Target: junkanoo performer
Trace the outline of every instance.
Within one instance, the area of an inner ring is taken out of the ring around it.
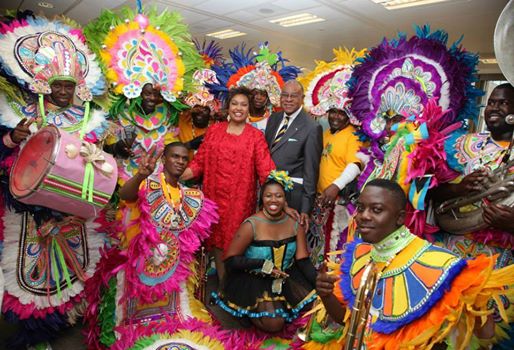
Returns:
[[[138,172],[120,188],[120,197],[127,202],[119,228],[122,235],[122,244],[107,251],[86,292],[89,304],[87,312],[88,331],[87,340],[89,349],[158,349],[178,347],[208,349],[230,349],[221,339],[229,337],[217,328],[209,325],[211,318],[203,305],[194,295],[195,288],[199,282],[198,265],[195,256],[203,240],[209,236],[213,224],[217,222],[216,205],[204,196],[200,190],[185,187],[177,182],[188,165],[188,150],[182,143],[177,142],[166,145],[161,157],[154,147],[140,158]],[[163,161],[163,170],[155,173],[156,163]]]
[[[6,280],[2,312],[6,320],[18,324],[19,332],[13,338],[9,348],[16,349],[44,342],[56,336],[60,330],[72,324],[82,312],[84,283],[93,273],[97,262],[100,257],[99,249],[104,243],[104,235],[99,233],[101,224],[93,219],[86,220],[54,211],[48,208],[26,205],[14,200],[7,187],[10,170],[24,140],[40,127],[47,125],[53,125],[89,142],[101,141],[105,128],[105,113],[91,109],[89,103],[94,95],[99,95],[104,92],[105,82],[94,56],[87,47],[81,30],[59,21],[52,21],[39,17],[27,17],[2,26],[0,38],[0,61],[3,75],[16,79],[20,89],[30,90],[25,95],[35,96],[37,101],[26,104],[20,99],[12,99],[16,87],[2,86],[9,93],[1,96],[0,109],[1,139],[1,182],[3,187],[2,224],[0,228],[4,236],[4,248],[1,264]],[[86,104],[82,106],[73,104],[74,94]]]
[[[196,90],[192,92],[185,98],[185,103],[192,108],[182,112],[179,117],[178,128],[179,126],[179,140],[187,145],[190,150],[190,160],[191,160],[203,141],[206,132],[212,119],[220,113],[221,103],[207,88],[207,84],[217,83],[216,73],[210,68],[213,66],[220,66],[223,64],[222,47],[217,43],[212,41],[207,44],[205,41],[201,44],[195,40],[194,43],[207,68],[197,70],[193,75]]]
[[[285,64],[286,60],[282,56],[281,52],[275,53],[270,52],[267,42],[260,45],[258,52],[254,52],[251,47],[247,52],[244,44],[228,51],[233,62],[213,67],[215,73],[218,81],[207,85],[210,91],[218,98],[222,101],[226,101],[230,89],[234,87],[246,87],[252,91],[252,99],[250,105],[250,115],[247,121],[254,127],[264,132],[268,118],[272,113],[274,108],[279,106],[281,89],[285,82],[296,78],[300,72],[299,68],[295,66]]]
[[[353,99],[350,112],[361,122],[361,134],[370,144],[369,152],[370,160],[359,177],[359,189],[368,179],[383,178],[396,180],[409,196],[406,224],[416,235],[433,233],[437,229],[426,224],[425,200],[428,189],[451,178],[453,172],[448,168],[444,155],[444,140],[450,132],[460,127],[465,120],[475,118],[478,113],[476,98],[482,93],[474,85],[478,56],[458,46],[460,41],[447,46],[448,34],[442,30],[432,31],[429,26],[416,27],[416,35],[409,38],[402,34],[397,38],[382,41],[379,45],[371,49],[355,68],[349,81],[350,95]],[[433,104],[428,113],[424,113],[431,99]],[[404,123],[395,127],[394,123]]]
[[[180,101],[181,96],[186,96],[189,91],[194,89],[192,77],[193,73],[203,67],[202,59],[193,45],[186,26],[178,13],[165,11],[160,13],[155,9],[148,10],[145,14],[140,6],[137,14],[131,8],[124,8],[118,12],[104,11],[97,19],[86,26],[85,33],[91,47],[100,57],[105,68],[105,74],[112,87],[112,92],[116,97],[110,109],[110,116],[118,125],[117,130],[108,141],[120,157],[119,164],[120,182],[123,183],[137,173],[139,157],[155,146],[161,146],[178,140],[178,131],[175,127],[178,120],[178,113],[188,107]]]
[[[508,160],[506,156],[512,136],[514,126],[506,122],[506,117],[510,114],[514,114],[514,88],[511,84],[505,83],[494,88],[489,97],[484,112],[484,116],[487,127],[487,132],[481,133],[468,133],[464,127],[450,136],[445,143],[445,148],[449,166],[457,172],[454,179],[450,182],[441,185],[432,191],[433,198],[439,203],[448,199],[464,198],[479,193],[484,193],[492,184],[488,181],[500,167],[505,167],[506,177],[512,176],[512,168],[505,164]],[[463,223],[461,227],[458,220],[450,226],[457,229],[450,232],[445,231],[446,226],[441,223],[442,230],[439,236],[444,246],[463,257],[476,256],[480,254],[497,255],[496,269],[513,264],[514,259],[512,251],[514,244],[514,209],[506,204],[491,203],[486,199],[457,209],[460,214],[468,212],[483,217],[479,227],[474,227]],[[504,339],[501,345],[500,349],[511,349],[514,345],[514,329],[512,325],[507,329],[502,325],[500,315],[495,315],[497,337]],[[503,299],[504,306],[509,314],[513,314],[514,310],[510,303]],[[482,213],[475,210],[482,207]],[[508,331],[510,339],[506,339]]]
[[[435,246],[411,233],[404,223],[407,199],[402,188],[392,180],[376,179],[366,184],[357,202],[356,218],[358,238],[344,246],[340,264],[329,264],[333,271],[327,274],[325,265],[317,278],[316,288],[326,310],[333,319],[344,326],[340,331],[329,334],[311,333],[312,341],[304,345],[303,349],[340,349],[349,341],[351,350],[354,346],[349,339],[364,326],[364,345],[366,349],[429,349],[447,346],[451,349],[485,349],[494,342],[492,311],[488,309],[488,302],[499,298],[501,294],[507,294],[511,301],[514,296],[512,289],[505,290],[503,286],[514,283],[513,266],[497,270],[493,269],[496,258],[480,255],[472,259],[464,259],[448,250]],[[376,288],[371,289],[369,300],[358,297],[358,291],[363,279],[364,270],[371,266],[377,277]],[[370,302],[370,312],[357,319],[360,324],[352,323],[359,308]]]
[[[351,76],[355,60],[364,55],[365,50],[358,51],[339,48],[333,50],[335,57],[331,62],[317,61],[317,66],[312,72],[300,80],[305,90],[304,105],[312,116],[319,117],[328,116],[329,129],[323,133],[323,150],[320,163],[319,177],[317,189],[318,193],[313,211],[311,215],[312,222],[307,237],[312,259],[317,267],[324,260],[326,252],[336,250],[343,231],[347,226],[349,214],[344,204],[339,204],[346,199],[340,198],[340,192],[347,187],[345,191],[349,194],[349,185],[360,173],[364,166],[363,162],[359,159],[358,154],[363,145],[359,140],[355,126],[359,124],[358,120],[350,113],[351,100],[348,95],[347,83]]]

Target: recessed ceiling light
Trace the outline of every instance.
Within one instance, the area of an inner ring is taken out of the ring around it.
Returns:
[[[325,19],[316,16],[308,13],[301,13],[301,14],[285,17],[277,19],[271,20],[269,22],[285,27],[289,27],[307,24],[325,21]]]
[[[246,33],[238,31],[232,30],[233,29],[229,29],[221,31],[206,34],[206,36],[214,37],[220,39],[225,39],[232,38],[240,36],[246,35]]]
[[[410,7],[426,5],[432,4],[436,3],[450,1],[448,0],[370,0],[372,1],[383,6],[388,10],[392,10]]]
[[[52,9],[54,8],[54,5],[51,3],[43,1],[39,2],[38,1],[38,6],[45,8]]]
[[[484,64],[496,64],[498,63],[496,58],[480,58],[479,61]]]

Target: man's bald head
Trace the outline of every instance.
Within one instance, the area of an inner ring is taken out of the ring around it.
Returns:
[[[284,85],[282,89],[280,101],[281,102],[281,106],[286,114],[289,115],[293,113],[301,107],[303,103],[304,93],[303,86],[296,80],[288,80]]]

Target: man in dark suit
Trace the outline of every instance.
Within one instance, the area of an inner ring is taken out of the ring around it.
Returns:
[[[322,128],[316,121],[312,120],[302,107],[304,97],[303,86],[297,80],[290,80],[283,85],[280,101],[283,112],[276,112],[271,115],[266,126],[265,135],[272,157],[278,170],[287,170],[294,183],[293,191],[287,193],[288,205],[300,212],[302,225],[308,223],[309,214],[312,208],[316,192],[319,172],[319,167],[322,150]]]

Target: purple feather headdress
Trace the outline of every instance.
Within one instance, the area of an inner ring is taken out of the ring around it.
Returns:
[[[408,39],[405,34],[399,34],[398,38],[390,40],[385,39],[376,47],[371,49],[355,68],[352,77],[348,83],[353,101],[351,111],[362,123],[362,136],[371,141],[371,148],[374,158],[383,159],[383,153],[378,146],[378,141],[386,135],[385,125],[387,116],[399,115],[403,116],[420,115],[429,99],[435,98],[439,106],[449,113],[448,124],[470,118],[477,118],[478,112],[476,97],[481,95],[482,91],[475,88],[472,84],[478,80],[475,75],[479,56],[468,52],[459,45],[462,38],[447,48],[448,34],[442,30],[431,32],[429,25],[416,28],[416,35]]]

